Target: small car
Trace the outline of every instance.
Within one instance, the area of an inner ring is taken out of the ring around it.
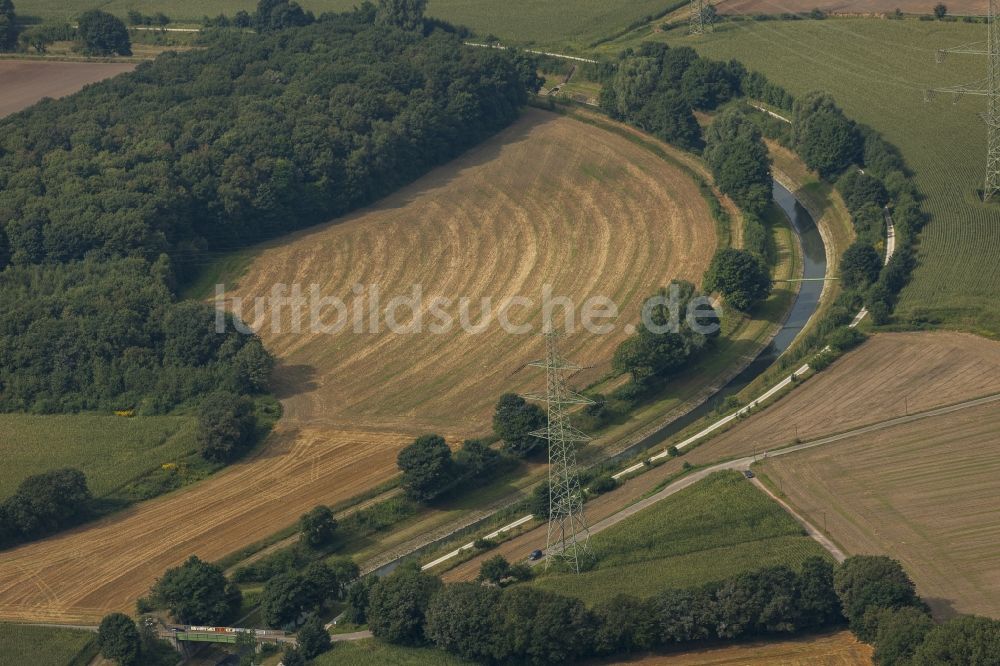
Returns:
[[[754,473],[750,470],[749,469],[744,471],[744,475],[747,479],[751,479],[755,477]]]
[[[536,561],[542,558],[543,554],[542,550],[537,549],[533,550],[529,556],[529,560]]]

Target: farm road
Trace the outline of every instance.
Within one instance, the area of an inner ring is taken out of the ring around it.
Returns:
[[[762,456],[747,456],[711,465],[696,471],[670,484],[651,495],[625,507],[591,526],[589,534],[594,535],[624,520],[638,512],[690,486],[716,471],[727,470],[746,471],[755,462],[765,456],[769,458],[786,455],[913,422],[995,402],[1000,402],[999,393],[904,416],[893,418],[800,444],[767,452]],[[489,551],[490,556],[500,553],[512,560],[522,560],[525,554],[535,549],[545,549],[546,529],[544,525],[501,544],[499,548]],[[834,543],[806,520],[779,501],[786,510],[803,525],[809,535],[840,561],[846,556]],[[482,558],[475,558],[444,574],[446,580],[473,578],[478,570],[477,562]]]

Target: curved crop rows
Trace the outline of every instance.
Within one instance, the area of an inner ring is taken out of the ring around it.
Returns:
[[[578,386],[607,372],[609,356],[625,334],[620,325],[637,321],[642,298],[675,277],[696,281],[716,248],[715,225],[696,185],[678,169],[621,136],[576,121],[535,111],[499,136],[367,210],[265,247],[235,289],[238,296],[268,296],[274,283],[318,284],[325,295],[349,296],[353,284],[380,284],[384,302],[419,282],[427,295],[504,297],[518,292],[537,299],[545,282],[577,301],[600,293],[617,300],[622,313],[615,334],[600,336],[581,334],[567,337],[564,354],[591,368],[573,380]],[[508,336],[492,329],[480,335],[416,335],[312,333],[306,324],[298,334],[289,332],[291,311],[283,308],[277,334],[267,325],[259,332],[281,362],[276,376],[287,413],[266,445],[253,456],[188,489],[147,502],[97,523],[5,552],[0,560],[0,620],[92,622],[109,610],[129,610],[159,574],[193,554],[212,560],[272,533],[315,505],[341,502],[394,475],[396,452],[416,435],[433,429],[453,439],[487,430],[492,404],[504,390],[542,389],[540,374],[520,367],[543,352],[538,336]],[[539,313],[531,308],[513,312],[513,321],[537,321]]]

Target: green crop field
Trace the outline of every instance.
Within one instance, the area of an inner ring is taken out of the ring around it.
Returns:
[[[440,650],[428,648],[411,648],[387,644],[376,640],[363,640],[338,643],[334,645],[333,649],[311,661],[314,666],[332,666],[336,664],[349,664],[353,666],[463,666],[469,663]]]
[[[519,43],[585,47],[600,38],[620,32],[634,22],[647,16],[658,15],[678,4],[675,0],[575,0],[571,4],[530,0],[428,0],[428,15],[470,27],[482,36],[491,33],[506,41],[511,40]],[[145,14],[162,12],[179,23],[198,23],[204,15],[233,14],[239,10],[254,11],[256,0],[217,0],[211,4],[197,0],[20,0],[15,3],[19,14],[47,21],[69,21],[87,9],[98,8],[124,17],[129,10],[137,10]],[[317,14],[327,11],[344,11],[360,4],[360,0],[299,0],[301,5]]]
[[[785,564],[796,567],[808,556],[827,554],[785,511],[736,472],[719,472],[592,537],[590,543],[597,558],[596,568],[579,575],[557,573],[542,575],[533,584],[543,588],[579,597],[588,603],[603,601],[621,592],[645,597],[668,587],[689,587],[726,578],[741,572],[771,565]]]
[[[1,414],[0,419],[0,458],[4,463],[0,476],[0,498],[9,496],[26,476],[61,467],[76,467],[86,474],[91,491],[96,497],[104,496],[165,463],[175,462],[195,450],[195,419],[191,417],[167,416],[128,418],[98,415],[47,415]]]
[[[995,268],[1000,257],[1000,203],[985,205],[976,198],[984,176],[986,130],[979,114],[986,110],[984,97],[966,96],[954,103],[950,95],[924,102],[924,89],[957,84],[975,84],[986,76],[985,58],[972,55],[950,55],[943,64],[935,64],[935,49],[986,39],[985,25],[978,24],[860,19],[830,19],[817,21],[727,23],[703,38],[689,37],[678,31],[639,37],[695,46],[704,55],[719,59],[735,58],[797,94],[816,89],[828,90],[851,117],[872,126],[900,148],[927,199],[923,205],[933,218],[921,235],[920,262],[911,284],[905,289],[897,312],[904,318],[923,318],[994,335],[1000,333],[1000,284]],[[615,51],[638,40],[633,38],[606,47]]]
[[[22,625],[0,624],[0,663],[13,665],[18,664],[36,664],[40,666],[67,666],[90,645],[96,636],[90,632]],[[88,658],[81,663],[89,663]]]

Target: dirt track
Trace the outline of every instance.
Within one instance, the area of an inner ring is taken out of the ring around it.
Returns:
[[[88,84],[134,69],[136,65],[132,63],[67,62],[20,60],[0,60],[0,118],[23,109],[46,97],[57,98],[76,92]]]
[[[791,504],[851,553],[886,554],[901,560],[917,585],[918,591],[942,620],[957,613],[972,613],[1000,617],[1000,562],[997,558],[1000,526],[996,519],[997,499],[1000,495],[1000,459],[997,455],[997,433],[1000,429],[1000,412],[995,403],[937,417],[767,461],[762,468],[787,495]]]
[[[701,465],[788,445],[795,435],[795,424],[799,422],[799,437],[806,441],[904,415],[904,408],[915,413],[1000,391],[1000,343],[962,333],[889,333],[877,335],[771,407],[679,458],[675,458],[586,503],[587,522],[593,524],[614,514],[653,491],[661,483],[679,470],[683,460]],[[499,553],[513,561],[525,558],[533,549],[545,547],[546,529],[544,525],[502,543],[499,547],[445,572],[445,580],[467,580],[476,576],[483,559]],[[837,456],[843,444],[829,444],[829,455]],[[805,455],[797,452],[788,458]],[[806,515],[814,522],[816,515]]]
[[[486,333],[479,336],[272,335],[268,329],[261,333],[283,363],[277,377],[287,414],[260,453],[191,488],[154,500],[95,524],[4,553],[0,561],[0,620],[94,622],[111,609],[129,611],[161,572],[192,554],[213,560],[275,531],[318,503],[334,503],[355,495],[394,474],[396,452],[416,434],[431,428],[452,437],[484,430],[492,403],[504,389],[541,388],[538,374],[514,370],[542,352],[537,338]],[[714,226],[696,186],[677,169],[623,138],[572,120],[533,111],[522,121],[483,146],[357,215],[310,231],[263,253],[238,288],[244,297],[268,293],[273,282],[319,283],[327,293],[342,294],[355,283],[384,285],[384,299],[418,281],[428,293],[502,296],[518,292],[537,297],[543,281],[578,299],[603,292],[621,303],[622,323],[637,320],[640,299],[675,276],[697,281],[715,246]],[[566,353],[602,373],[620,334],[569,337]]]

